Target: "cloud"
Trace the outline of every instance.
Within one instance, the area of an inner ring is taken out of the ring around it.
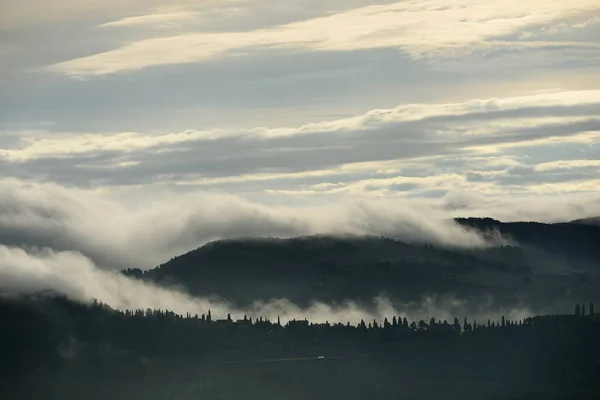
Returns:
[[[144,269],[151,268],[173,257],[220,238],[245,237],[289,237],[317,233],[382,235],[413,243],[427,242],[441,245],[465,247],[490,245],[483,238],[457,225],[448,219],[455,216],[487,216],[511,219],[569,220],[592,215],[600,215],[600,203],[596,194],[543,199],[534,197],[489,197],[466,192],[450,194],[440,200],[410,199],[332,200],[319,205],[288,207],[247,201],[231,195],[201,192],[187,194],[154,192],[151,196],[135,196],[134,202],[94,192],[49,185],[22,186],[13,184],[0,186],[0,244],[28,249],[47,248],[57,251],[73,251],[91,259],[97,265],[106,269],[137,267]]]
[[[365,204],[349,202],[335,206],[307,207],[300,209],[267,206],[242,200],[233,196],[204,193],[189,195],[173,195],[129,208],[115,200],[89,192],[47,185],[29,188],[14,186],[3,186],[0,196],[0,243],[25,247],[46,247],[61,251],[75,251],[93,259],[97,264],[111,268],[141,267],[150,268],[174,256],[193,249],[211,240],[227,237],[271,236],[290,237],[304,234],[327,233],[381,234],[418,242],[428,241],[440,244],[463,246],[486,245],[485,241],[475,234],[467,232],[451,222],[444,222],[441,214],[419,207],[396,209],[394,204]]]
[[[95,76],[137,70],[154,66],[197,62],[234,53],[259,48],[323,51],[343,51],[395,47],[402,49],[413,57],[419,58],[425,55],[455,56],[483,45],[488,47],[498,38],[515,34],[529,27],[555,23],[560,20],[578,18],[586,22],[591,14],[600,10],[597,2],[593,0],[578,0],[567,3],[544,0],[529,2],[514,0],[504,0],[493,2],[474,2],[470,0],[455,1],[450,4],[434,0],[417,1],[368,6],[297,22],[242,32],[206,33],[191,32],[174,36],[145,39],[126,44],[116,49],[55,64],[50,68],[54,71],[74,76]]]
[[[46,185],[29,188],[4,184],[0,196],[0,243],[29,247],[47,247],[57,250],[70,250],[79,252],[108,268],[142,267],[150,268],[176,255],[197,247],[211,240],[222,237],[263,235],[290,236],[310,231],[308,226],[283,210],[279,212],[260,205],[247,203],[232,196],[204,194],[179,198],[175,196],[156,203],[147,203],[139,209],[129,209],[118,202],[92,192]]]
[[[389,109],[375,109],[353,117],[316,123],[310,123],[296,127],[263,128],[259,127],[246,131],[229,131],[216,129],[207,131],[188,131],[154,136],[131,132],[124,132],[110,135],[96,134],[79,134],[33,138],[22,137],[22,149],[0,149],[0,156],[14,160],[23,160],[55,155],[59,156],[104,151],[130,151],[156,148],[165,152],[165,147],[195,142],[211,142],[238,137],[243,139],[261,141],[291,138],[295,136],[331,135],[338,139],[345,139],[340,134],[355,132],[363,132],[371,134],[373,130],[386,128],[393,124],[404,124],[412,128],[427,124],[436,129],[440,139],[460,135],[476,141],[478,136],[501,136],[502,131],[531,129],[553,125],[564,126],[569,124],[595,122],[600,119],[600,90],[576,91],[563,91],[504,98],[476,99],[458,103],[436,104],[408,104]],[[515,143],[529,138],[525,137],[521,140],[515,139]],[[443,124],[449,125],[444,130]]]
[[[600,169],[600,160],[560,160],[538,164],[533,168],[537,171],[567,170],[574,169],[591,167],[592,168]]]
[[[30,27],[35,24],[56,23],[68,23],[74,21],[102,19],[124,19],[132,16],[159,14],[164,14],[170,12],[185,11],[191,8],[196,10],[209,9],[224,3],[230,4],[238,2],[234,0],[218,0],[220,1],[206,0],[200,2],[193,0],[178,0],[175,8],[172,1],[162,0],[132,0],[125,2],[118,0],[55,0],[51,6],[43,0],[3,0],[3,12],[0,16],[0,26],[12,29],[21,26]]]
[[[528,195],[506,195],[486,196],[476,192],[456,190],[449,192],[440,199],[440,207],[452,215],[464,217],[474,216],[479,217],[490,217],[505,221],[518,221],[563,222],[572,220],[574,215],[600,215],[600,196],[596,193],[583,193],[579,192],[569,193],[549,193],[544,196],[539,193],[532,193]]]
[[[105,23],[99,26],[104,28],[121,27],[129,27],[142,25],[163,26],[169,26],[174,23],[188,23],[197,20],[201,14],[197,12],[181,10],[180,11],[162,12],[155,13],[138,16],[122,18],[118,20]]]
[[[372,305],[351,303],[334,304],[314,303],[307,307],[300,307],[283,298],[255,303],[242,309],[216,298],[194,298],[175,290],[157,287],[130,279],[118,273],[114,269],[132,267],[149,268],[214,239],[231,237],[274,236],[286,237],[314,233],[383,235],[414,243],[428,242],[449,246],[489,246],[479,235],[464,230],[449,219],[453,216],[488,216],[510,220],[568,220],[600,213],[599,196],[531,197],[487,197],[475,193],[451,192],[439,200],[370,201],[334,202],[320,206],[286,207],[254,203],[230,196],[211,193],[180,194],[155,192],[153,196],[136,196],[133,203],[91,191],[47,185],[22,186],[14,183],[0,187],[0,292],[16,295],[51,289],[77,301],[88,302],[97,299],[119,309],[148,308],[170,309],[180,313],[202,313],[209,309],[222,318],[229,311],[236,317],[261,315],[275,319],[278,314],[284,320],[306,317],[314,321],[357,321],[395,315],[416,319],[433,316],[439,319],[450,319],[456,316],[468,315],[477,319],[498,318],[501,313],[512,319],[549,310],[531,309],[524,305],[507,309],[505,299],[471,301],[443,295],[403,304],[392,304],[384,298],[375,299]]]
[[[184,293],[128,278],[121,274],[99,269],[87,258],[76,252],[56,252],[46,249],[33,252],[0,245],[0,293],[12,296],[50,290],[60,293],[74,301],[90,303],[95,299],[117,309],[165,309],[180,313],[203,314],[210,310],[214,318],[224,318],[230,312],[235,320],[245,315],[255,318],[261,315],[274,321],[280,316],[283,323],[291,319],[308,319],[313,322],[350,322],[355,325],[362,319],[369,322],[376,318],[381,324],[384,317],[402,316],[412,320],[427,319],[432,316],[439,320],[449,320],[466,315],[483,322],[488,318],[499,320],[502,314],[514,321],[534,314],[526,305],[507,308],[489,298],[485,301],[472,302],[447,296],[426,297],[421,301],[393,305],[385,298],[375,298],[372,306],[347,302],[335,305],[316,302],[305,308],[299,307],[284,298],[261,302],[256,302],[246,308],[237,308],[223,300],[193,297]]]
[[[593,173],[594,146],[600,136],[600,90],[554,91],[504,98],[477,99],[446,104],[409,104],[387,109],[377,109],[355,116],[293,127],[199,130],[154,135],[134,132],[85,134],[46,132],[23,132],[21,139],[0,148],[0,164],[5,176],[27,181],[45,181],[82,187],[131,186],[156,184],[259,193],[300,194],[331,193],[364,194],[367,188],[372,196],[382,193],[372,189],[395,185],[416,185],[414,190],[390,191],[385,193],[416,195],[420,191],[463,189],[500,193],[509,185],[511,191],[525,192],[536,180],[557,185],[573,181],[573,176],[560,173],[547,162],[562,160],[570,165],[570,170],[589,180],[594,177],[583,172]],[[543,154],[552,155],[549,159],[531,160]]]

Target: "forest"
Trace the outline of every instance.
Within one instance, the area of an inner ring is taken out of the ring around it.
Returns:
[[[147,270],[129,269],[113,273],[197,298],[214,299],[220,306],[217,316],[209,308],[182,315],[170,310],[113,308],[99,300],[75,301],[54,292],[19,295],[0,292],[0,398],[5,399],[199,399],[356,399],[373,398],[490,400],[507,399],[597,399],[600,389],[600,317],[593,305],[599,302],[600,227],[581,223],[542,224],[532,222],[504,223],[491,219],[463,219],[455,221],[494,241],[495,245],[466,248],[399,241],[388,237],[323,235],[289,238],[245,238],[216,240]],[[302,312],[316,302],[332,306],[352,303],[364,311],[362,320],[309,321],[304,319],[281,320],[276,314],[260,315],[252,305],[275,299],[284,299]],[[439,320],[426,313],[426,308],[409,308],[435,296],[459,304],[454,316]],[[388,300],[392,310],[405,310],[388,316],[374,311],[373,300],[382,296]],[[515,318],[501,310],[528,309],[527,317]]]
[[[577,304],[569,315],[543,315],[512,322],[504,317],[497,321],[477,321],[467,318],[441,322],[429,317],[411,322],[401,315],[391,315],[383,320],[361,321],[357,324],[341,321],[315,323],[305,320],[282,321],[231,315],[213,316],[210,310],[198,315],[182,315],[162,310],[115,310],[99,302],[87,305],[73,302],[55,294],[48,293],[19,299],[4,297],[0,304],[0,329],[2,398],[60,399],[142,398],[146,399],[183,398],[274,398],[287,399],[344,397],[352,399],[364,398],[371,392],[378,397],[397,396],[410,399],[437,397],[446,390],[451,398],[482,399],[500,395],[504,398],[564,398],[548,396],[571,395],[589,399],[600,390],[600,315],[594,312],[593,304]]]

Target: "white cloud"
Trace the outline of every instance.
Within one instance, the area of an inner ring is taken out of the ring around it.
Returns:
[[[556,23],[562,19],[580,19],[587,22],[591,14],[600,11],[600,6],[596,0],[575,0],[568,3],[544,0],[526,2],[517,0],[501,0],[493,2],[483,2],[468,0],[445,2],[438,0],[419,0],[382,5],[374,5],[298,22],[244,32],[202,33],[195,32],[174,36],[142,40],[127,44],[117,49],[56,64],[51,69],[71,76],[102,75],[142,69],[153,66],[197,62],[240,50],[245,51],[256,47],[327,51],[341,51],[393,47],[401,48],[413,57],[435,54],[450,56],[456,51],[460,53],[469,47],[488,46],[497,38],[517,33],[528,27]]]
[[[123,18],[118,20],[105,23],[99,26],[104,28],[119,27],[128,27],[144,25],[161,26],[168,26],[174,23],[192,22],[197,20],[201,15],[200,13],[192,11],[180,10],[181,11],[161,12],[137,16]]]
[[[446,216],[433,208],[414,205],[411,209],[397,209],[398,202],[375,204],[348,201],[340,204],[298,208],[274,207],[245,201],[233,196],[205,193],[182,195],[175,194],[150,202],[142,202],[131,208],[109,198],[90,192],[43,185],[29,188],[18,186],[3,186],[0,196],[0,243],[24,246],[49,247],[58,250],[76,251],[91,258],[98,264],[118,268],[131,267],[150,268],[174,256],[197,247],[211,240],[225,237],[264,236],[278,236],[287,237],[305,234],[323,233],[344,234],[380,234],[419,242],[428,241],[441,244],[462,246],[487,245],[483,239],[451,223],[442,221]]]
[[[539,171],[566,170],[576,168],[584,168],[589,167],[598,168],[598,172],[600,176],[600,159],[594,160],[561,160],[543,163],[535,165],[534,170]]]
[[[577,193],[550,193],[545,196],[541,196],[537,193],[515,195],[509,194],[488,196],[472,191],[458,191],[450,192],[441,199],[441,207],[456,216],[465,217],[473,216],[482,217],[486,216],[505,221],[528,221],[551,222],[562,222],[576,219],[575,215],[600,215],[600,198],[599,194]]]
[[[213,141],[230,137],[241,137],[248,140],[264,140],[284,138],[302,135],[340,134],[384,129],[390,125],[422,121],[424,127],[430,124],[440,139],[466,139],[473,136],[487,136],[500,138],[505,133],[519,129],[542,127],[551,124],[564,124],[600,120],[600,90],[583,90],[579,91],[561,91],[503,98],[476,99],[458,103],[438,104],[409,104],[390,109],[375,109],[361,115],[337,120],[306,124],[298,127],[264,128],[259,127],[244,131],[229,131],[216,129],[208,131],[189,130],[184,132],[159,135],[149,135],[133,132],[125,132],[114,134],[98,134],[82,133],[58,136],[46,135],[25,136],[21,138],[21,148],[11,149],[0,149],[0,156],[13,161],[21,161],[49,156],[59,156],[110,151],[129,152],[137,150],[154,148],[159,152],[178,144],[206,141]],[[545,110],[554,107],[565,107],[567,115],[557,116]],[[444,117],[458,117],[448,121],[442,128],[434,120]],[[516,138],[501,146],[509,146],[528,140]],[[530,140],[544,141],[556,136],[550,133],[544,137]],[[576,135],[561,136],[560,140],[576,140]],[[595,106],[599,109],[593,110],[588,106]],[[397,136],[403,136],[403,132],[399,131]],[[485,120],[479,116],[490,116]],[[466,141],[464,147],[470,146]]]
[[[50,248],[56,251],[74,251],[92,259],[96,264],[108,268],[137,267],[147,269],[217,238],[269,236],[288,237],[314,233],[383,235],[411,242],[428,242],[454,246],[483,246],[487,243],[476,234],[467,232],[447,219],[459,215],[548,220],[566,220],[600,214],[599,196],[583,195],[544,199],[538,196],[521,196],[517,198],[502,196],[467,196],[463,191],[462,202],[451,201],[457,194],[438,200],[417,199],[413,200],[392,199],[370,200],[357,198],[339,202],[339,196],[320,205],[290,207],[269,205],[243,200],[230,195],[202,192],[186,194],[155,191],[153,196],[144,196],[130,203],[90,191],[71,189],[51,185],[21,186],[12,184],[0,186],[0,244],[18,246],[24,248]],[[460,204],[461,208],[448,208],[447,204]]]

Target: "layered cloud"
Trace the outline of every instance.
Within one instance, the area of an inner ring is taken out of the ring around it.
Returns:
[[[563,20],[584,22],[589,20],[591,13],[597,13],[600,9],[597,2],[592,0],[578,0],[566,3],[547,0],[532,2],[505,0],[484,3],[467,0],[444,2],[437,0],[420,0],[368,6],[297,22],[241,32],[229,32],[219,33],[191,31],[183,34],[135,41],[112,50],[55,64],[51,69],[65,74],[78,76],[93,75],[102,75],[142,69],[153,66],[196,62],[235,53],[241,53],[258,48],[267,48],[320,51],[343,51],[395,47],[399,48],[416,58],[433,55],[446,57],[471,51],[475,48],[484,49],[495,46],[516,46],[537,47],[557,44],[542,42],[517,42],[504,39],[528,29],[550,24],[555,24]],[[567,43],[566,46],[579,46],[583,44]],[[595,47],[594,42],[582,45]]]
[[[267,193],[285,195],[343,194],[365,196],[410,196],[419,195],[439,197],[451,190],[474,190],[488,194],[526,194],[580,192],[598,193],[600,122],[600,90],[538,92],[518,97],[481,99],[445,104],[409,104],[390,109],[376,109],[357,116],[293,127],[239,129],[189,130],[184,132],[153,135],[134,132],[85,134],[40,132],[20,133],[20,141],[0,150],[0,164],[6,176],[25,181],[46,181],[83,187],[156,185],[225,190],[238,193]]]

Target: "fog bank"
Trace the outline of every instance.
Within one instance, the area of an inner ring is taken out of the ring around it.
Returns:
[[[196,298],[175,290],[164,288],[126,277],[120,273],[98,269],[88,258],[73,252],[56,252],[47,249],[27,252],[23,249],[0,246],[0,291],[13,295],[28,294],[46,290],[56,291],[75,301],[89,303],[95,299],[117,309],[167,309],[180,314],[202,314],[210,310],[216,318],[224,318],[230,312],[235,320],[244,316],[255,317],[262,316],[275,321],[279,315],[283,322],[293,319],[308,319],[314,322],[349,322],[356,325],[362,319],[368,322],[376,319],[381,322],[384,317],[401,316],[413,320],[434,318],[451,321],[455,316],[462,319],[465,315],[483,322],[489,319],[498,320],[502,314],[513,320],[521,319],[540,311],[530,309],[525,306],[511,309],[502,309],[491,300],[474,303],[449,297],[426,297],[422,301],[393,306],[386,298],[375,299],[372,307],[349,302],[335,305],[315,303],[303,309],[285,299],[257,302],[244,309],[231,307],[227,302],[219,299]]]

